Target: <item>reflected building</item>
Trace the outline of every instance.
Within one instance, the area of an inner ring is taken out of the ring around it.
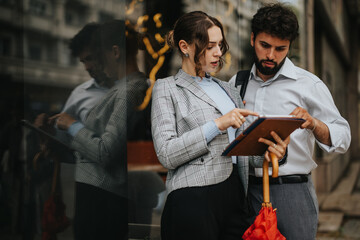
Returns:
[[[2,0],[0,4],[0,19],[2,27],[0,31],[0,60],[2,67],[0,72],[5,78],[9,76],[14,81],[24,83],[24,89],[33,101],[32,108],[37,111],[59,112],[65,100],[71,89],[89,79],[87,72],[83,68],[78,60],[72,57],[68,48],[68,42],[87,22],[102,22],[115,18],[124,18],[125,12],[125,2],[117,0],[103,1],[80,0],[70,1],[62,0],[58,1],[36,0]]]

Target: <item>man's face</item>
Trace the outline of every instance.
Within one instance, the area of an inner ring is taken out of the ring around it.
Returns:
[[[84,65],[85,69],[89,74],[91,77],[95,79],[95,81],[99,83],[104,81],[106,77],[101,66],[95,59],[90,50],[85,48],[79,55],[80,63],[81,61]]]
[[[104,54],[104,72],[108,78],[115,80],[117,80],[119,79],[119,75],[118,70],[119,72],[118,61],[119,53],[117,45],[116,47],[115,45],[111,51],[105,51]],[[114,50],[115,47],[118,50]]]
[[[257,75],[265,81],[274,76],[279,70],[282,66],[288,53],[290,45],[290,41],[285,39],[281,39],[277,37],[274,37],[269,34],[263,32],[258,34],[255,39],[253,32],[251,35],[251,44],[254,50],[255,54],[255,64],[257,68]]]

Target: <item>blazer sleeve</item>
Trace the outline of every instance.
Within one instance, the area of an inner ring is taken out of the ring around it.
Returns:
[[[178,115],[180,111],[176,111],[176,107],[172,95],[177,93],[176,85],[172,84],[172,89],[170,86],[170,81],[174,81],[173,79],[168,78],[157,80],[153,89],[151,118],[153,142],[159,160],[164,167],[170,169],[174,169],[209,152],[206,140],[201,126],[191,129],[180,135],[177,131],[177,128],[187,124],[182,122],[181,116]]]
[[[98,134],[94,131],[86,126],[78,131],[73,140],[72,145],[80,154],[84,161],[96,162],[104,166],[110,166],[114,164],[117,160],[122,159],[126,159],[120,154],[125,154],[124,150],[126,146],[126,114],[120,114],[127,108],[124,107],[125,101],[118,98],[116,98],[113,106],[113,112],[111,113],[109,121],[101,135]],[[112,108],[109,108],[109,112],[112,109]]]

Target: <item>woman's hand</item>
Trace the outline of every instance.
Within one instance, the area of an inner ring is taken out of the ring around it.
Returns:
[[[236,129],[240,127],[246,120],[245,118],[249,115],[258,116],[259,114],[255,112],[245,109],[234,108],[234,109],[229,112],[221,117],[217,119],[215,119],[215,123],[220,131],[223,131],[230,127],[232,127]]]
[[[289,136],[284,140],[282,140],[274,131],[270,131],[272,132],[270,133],[275,141],[275,142],[269,140],[264,138],[259,138],[259,140],[258,141],[266,144],[269,146],[268,149],[265,154],[265,159],[269,162],[271,161],[270,156],[270,152],[274,153],[278,158],[280,160],[283,158],[286,152],[286,149],[288,145],[290,142],[290,136]]]

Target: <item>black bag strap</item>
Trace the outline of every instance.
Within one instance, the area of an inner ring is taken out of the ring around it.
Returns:
[[[240,91],[240,95],[243,100],[245,95],[246,90],[250,75],[250,70],[241,70],[243,71],[239,71],[236,76],[235,87],[241,85]]]

